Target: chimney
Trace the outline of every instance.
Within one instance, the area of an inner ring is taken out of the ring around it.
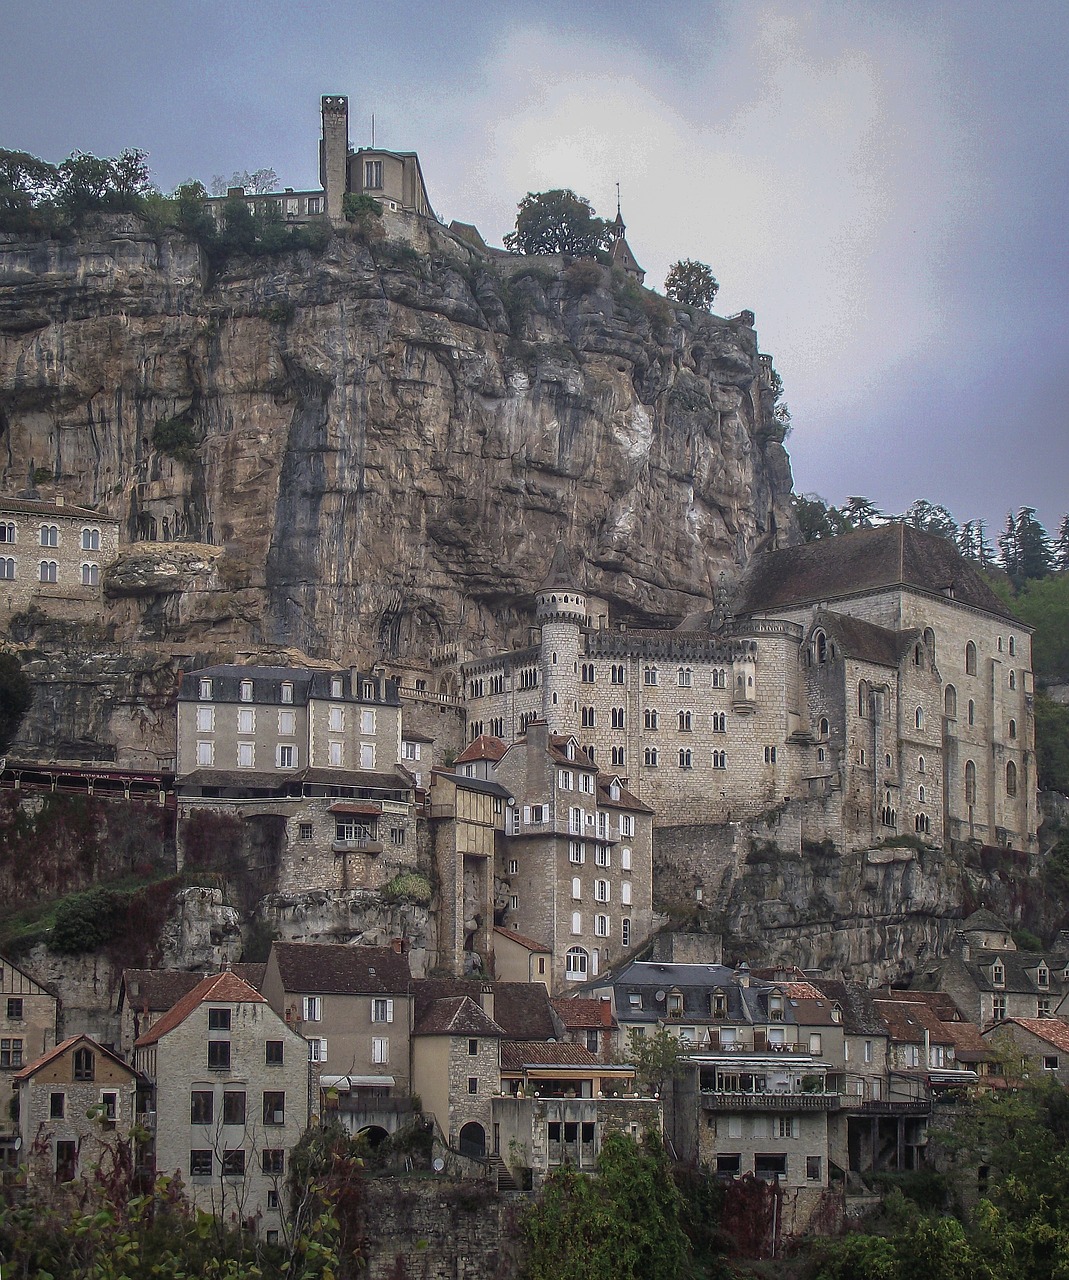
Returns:
[[[738,966],[736,973],[736,979],[740,988],[749,988],[750,982],[750,971],[748,963],[744,961]]]
[[[56,495],[54,500],[56,508],[62,508],[64,505],[64,497],[61,495]]]
[[[481,987],[480,996],[480,1002],[483,1012],[492,1019],[494,1018],[495,998],[492,986],[485,984]]]

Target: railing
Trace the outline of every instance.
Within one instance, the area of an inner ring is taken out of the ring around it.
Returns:
[[[876,1115],[927,1115],[932,1109],[927,1101],[857,1099],[849,1095],[842,1095],[843,1109]]]
[[[841,1101],[839,1094],[785,1093],[752,1093],[703,1090],[701,1094],[702,1107],[708,1110],[736,1111],[741,1109],[779,1111],[831,1111],[840,1109]]]
[[[335,839],[332,843],[332,852],[362,852],[376,854],[383,852],[383,845],[382,841],[366,838],[356,839]]]

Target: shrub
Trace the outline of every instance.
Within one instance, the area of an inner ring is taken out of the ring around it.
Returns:
[[[95,950],[112,940],[121,930],[125,921],[127,902],[125,895],[107,889],[95,889],[65,899],[57,908],[50,943],[51,949],[62,954],[77,954]]]
[[[178,417],[158,420],[153,430],[152,444],[157,451],[185,464],[190,464],[195,460],[199,443],[194,427],[188,419]]]
[[[365,194],[347,193],[343,196],[342,210],[344,216],[348,222],[361,221],[369,217],[382,217],[382,206],[376,199]]]
[[[596,291],[602,283],[602,269],[594,262],[587,260],[581,260],[570,263],[564,270],[563,279],[566,292],[574,296],[586,296]]]
[[[432,892],[430,884],[424,877],[416,873],[401,871],[383,888],[382,895],[388,902],[406,902],[427,907],[431,901]]]

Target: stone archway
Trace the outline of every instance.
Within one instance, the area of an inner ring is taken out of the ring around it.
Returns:
[[[460,1155],[476,1158],[485,1158],[486,1152],[486,1134],[482,1125],[476,1122],[469,1122],[461,1128],[459,1138]]]

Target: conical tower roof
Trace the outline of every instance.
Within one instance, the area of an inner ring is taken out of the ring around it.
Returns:
[[[560,540],[557,545],[548,574],[539,591],[566,589],[574,591],[583,590],[579,575],[576,571],[564,542]]]

